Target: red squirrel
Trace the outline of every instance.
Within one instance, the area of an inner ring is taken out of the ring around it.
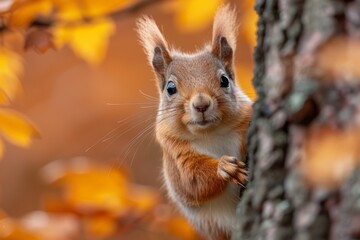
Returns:
[[[215,17],[213,27],[212,42],[201,50],[190,54],[181,52],[171,49],[153,19],[146,17],[140,18],[137,23],[138,35],[147,55],[150,64],[157,78],[157,85],[160,97],[156,125],[156,137],[161,146],[163,153],[163,176],[169,196],[198,231],[209,239],[229,239],[236,220],[235,215],[236,207],[239,200],[240,187],[246,183],[246,167],[244,161],[246,154],[246,146],[245,141],[247,128],[252,114],[252,102],[239,87],[236,81],[234,67],[234,53],[236,45],[236,12],[228,4],[218,9]]]

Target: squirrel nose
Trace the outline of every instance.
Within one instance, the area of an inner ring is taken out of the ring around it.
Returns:
[[[204,113],[208,108],[210,104],[208,103],[204,103],[197,105],[193,104],[193,107],[199,112]]]
[[[211,105],[212,99],[211,101],[211,97],[206,94],[202,94],[202,93],[193,97],[191,101],[193,109],[200,113],[204,113],[208,110]]]

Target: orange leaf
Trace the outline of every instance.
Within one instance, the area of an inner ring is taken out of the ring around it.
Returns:
[[[157,211],[155,211],[155,217],[154,222],[155,226],[159,226],[161,229],[165,230],[173,235],[177,236],[179,239],[188,240],[198,240],[202,239],[194,229],[185,218],[179,215],[174,213],[173,209],[169,206],[164,205],[157,208]]]
[[[91,235],[98,236],[104,236],[102,237],[108,236],[112,234],[116,231],[117,227],[116,222],[115,220],[106,216],[94,216],[96,217],[86,218],[85,220],[85,224],[86,232],[90,233]]]
[[[13,100],[20,91],[21,87],[18,77],[21,73],[23,69],[20,56],[13,52],[5,48],[0,48],[0,91],[2,96],[0,99],[0,104],[5,104],[9,103],[9,100]]]
[[[0,109],[0,132],[7,140],[13,144],[23,147],[28,147],[31,143],[32,139],[35,137],[39,137],[39,133],[32,123],[29,120],[19,113],[13,110],[7,109]]]
[[[132,206],[137,210],[142,213],[146,212],[150,210],[155,207],[155,206],[159,201],[159,197],[158,192],[148,187],[133,184],[129,186],[128,194],[127,195],[128,205]]]
[[[10,27],[20,27],[24,28],[28,27],[31,22],[37,17],[42,16],[46,16],[50,15],[51,12],[53,7],[52,0],[33,0],[29,1],[19,0],[15,0],[10,10],[11,10],[10,21],[9,20]]]
[[[68,165],[65,161],[60,162],[58,161],[45,166],[43,174],[51,181],[64,187],[64,199],[70,206],[81,214],[90,214],[98,212],[109,212],[115,215],[121,214],[127,208],[126,204],[127,186],[127,179],[123,171],[115,169],[111,169],[93,164],[85,158],[75,158]]]
[[[31,48],[35,50],[36,52],[41,53],[45,53],[48,49],[52,48],[55,49],[54,42],[53,44],[52,38],[52,34],[47,31],[48,30],[42,29],[32,29],[34,30],[29,30],[26,34],[25,39],[25,43],[24,47],[26,51],[27,50]]]

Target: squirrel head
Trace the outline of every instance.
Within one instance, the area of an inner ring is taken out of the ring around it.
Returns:
[[[211,44],[205,46],[203,50],[190,54],[184,53],[171,49],[154,21],[148,17],[141,18],[137,23],[139,37],[147,55],[150,64],[157,78],[157,83],[160,96],[160,101],[157,119],[157,129],[164,132],[168,135],[173,135],[187,137],[207,133],[226,126],[230,127],[236,124],[242,104],[250,102],[249,98],[241,91],[236,82],[234,68],[234,53],[236,46],[236,13],[228,4],[218,10],[214,20]]]

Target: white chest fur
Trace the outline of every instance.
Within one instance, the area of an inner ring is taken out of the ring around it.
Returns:
[[[231,231],[232,228],[235,221],[235,213],[237,204],[239,200],[239,188],[229,183],[228,187],[222,194],[200,206],[196,207],[189,207],[183,204],[178,200],[177,195],[172,189],[169,181],[166,181],[169,194],[181,208],[183,212],[192,223],[200,228],[204,221],[205,220],[227,231]],[[203,153],[218,159],[223,155],[236,156],[234,157],[240,158],[240,146],[241,140],[239,134],[232,132],[223,135],[209,136],[192,142],[191,146],[196,152]],[[166,173],[164,178],[167,179]]]
[[[240,142],[241,140],[239,134],[235,132],[229,132],[225,134],[220,134],[205,136],[203,138],[195,140],[191,143],[192,148],[197,152],[201,153],[206,154],[215,158],[219,159],[223,155],[233,156],[239,159],[240,157]]]

